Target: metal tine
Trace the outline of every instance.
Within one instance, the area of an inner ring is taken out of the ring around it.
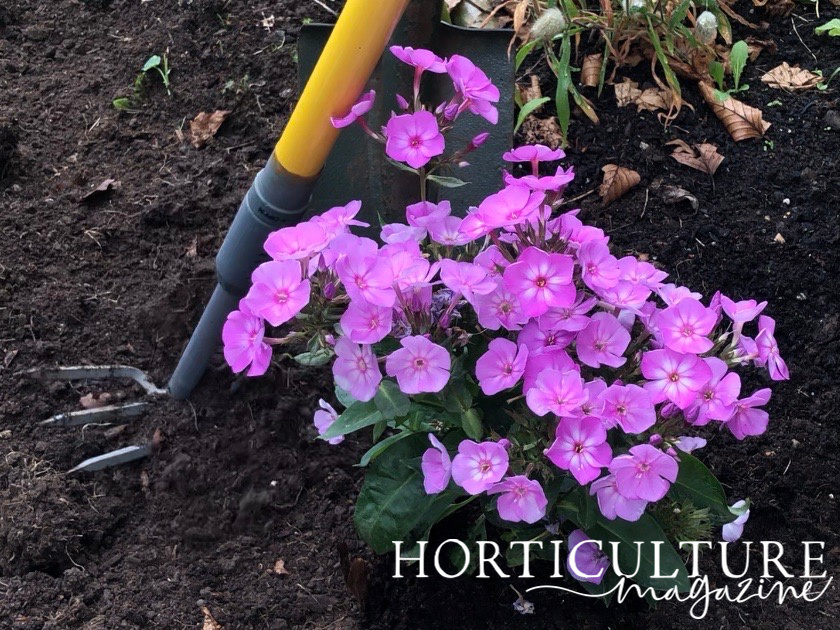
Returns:
[[[135,402],[131,403],[104,406],[99,408],[82,410],[66,413],[57,414],[39,423],[40,425],[50,427],[66,427],[81,426],[92,423],[106,423],[114,421],[127,421],[142,414],[147,406],[147,402]]]
[[[120,465],[150,456],[151,452],[151,448],[145,445],[143,446],[133,445],[116,450],[97,456],[87,459],[68,471],[68,474],[78,472],[90,472]]]
[[[133,381],[143,388],[148,395],[163,395],[167,393],[166,389],[158,388],[143,371],[135,367],[119,365],[105,365],[103,366],[72,366],[52,368],[34,368],[21,373],[39,380],[59,380],[114,379],[125,378]]]

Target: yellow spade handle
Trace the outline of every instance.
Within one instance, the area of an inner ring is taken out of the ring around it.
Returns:
[[[307,178],[314,177],[320,172],[340,132],[331,125],[330,117],[345,115],[360,96],[383,52],[397,23],[408,5],[409,0],[348,0],[274,150],[275,159],[288,173]]]

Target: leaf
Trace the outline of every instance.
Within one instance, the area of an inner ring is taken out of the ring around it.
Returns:
[[[450,490],[436,495],[429,495],[424,491],[422,473],[408,463],[418,458],[428,446],[425,436],[415,434],[412,438],[400,441],[373,462],[365,476],[364,483],[356,502],[354,521],[359,534],[376,553],[381,554],[393,550],[393,541],[400,540],[409,548],[412,542],[412,532],[419,531],[424,534],[451,503],[455,495]]]
[[[523,29],[526,23],[528,11],[530,4],[530,0],[520,0],[516,6],[513,15],[513,30],[516,36],[517,36],[524,40]]]
[[[614,87],[617,107],[624,107],[635,102],[642,92],[638,88],[638,83],[635,82],[625,77],[621,84],[615,84]]]
[[[742,73],[745,67],[749,52],[748,44],[744,41],[740,40],[733,45],[730,51],[729,60],[736,91],[740,86],[740,81]]]
[[[385,420],[389,420],[406,415],[411,407],[411,402],[407,396],[403,394],[396,382],[387,380],[383,380],[380,384],[373,401]]]
[[[517,51],[515,58],[515,71],[518,71],[521,65],[530,52],[532,52],[535,47],[540,44],[541,40],[534,40],[521,46]]]
[[[102,200],[108,193],[121,187],[121,182],[111,178],[109,178],[102,181],[98,186],[81,197],[79,203],[94,202]]]
[[[462,427],[467,436],[476,441],[480,441],[484,433],[480,415],[478,410],[473,408],[466,411],[462,417]]]
[[[189,124],[189,138],[194,147],[198,149],[202,148],[217,132],[231,111],[227,110],[217,110],[212,113],[200,112]]]
[[[714,60],[709,62],[708,69],[710,75],[715,82],[719,90],[724,90],[724,79],[725,69],[723,64]]]
[[[518,130],[527,117],[537,109],[552,99],[549,97],[543,97],[531,100],[526,103],[520,108],[516,124],[514,128],[514,135]]]
[[[792,91],[800,91],[810,89],[816,87],[822,77],[810,71],[801,68],[797,66],[790,67],[787,62],[783,63],[766,73],[761,77],[761,81],[771,87]]]
[[[620,198],[628,191],[639,183],[641,179],[638,173],[630,169],[613,164],[608,164],[601,168],[604,174],[603,181],[598,190],[598,192],[605,206]]]
[[[333,353],[326,350],[322,349],[314,352],[305,352],[292,357],[299,365],[311,367],[316,367],[324,365],[332,359]]]
[[[343,412],[320,438],[326,440],[348,434],[366,427],[371,426],[382,420],[382,413],[377,409],[374,399],[366,402],[358,402],[349,407]]]
[[[356,467],[365,467],[392,446],[398,442],[414,434],[412,431],[404,430],[378,442],[367,451],[362,457]]]
[[[580,84],[587,87],[598,87],[600,80],[601,67],[603,60],[603,56],[600,52],[586,56],[583,61],[580,74]]]
[[[680,163],[705,173],[712,177],[725,158],[718,153],[715,145],[706,143],[693,145],[694,149],[682,140],[674,140],[665,144],[675,146],[675,148],[670,156]]]
[[[444,188],[455,188],[463,186],[469,183],[454,177],[450,177],[433,175],[428,175],[427,180],[431,181]]]
[[[346,408],[348,408],[352,405],[358,402],[349,392],[337,386],[336,385],[335,390],[336,397],[339,403]]]
[[[718,524],[725,524],[734,520],[737,516],[730,510],[723,487],[717,479],[699,459],[682,451],[679,455],[679,472],[676,480],[669,489],[669,495],[676,500],[689,500],[697,508],[707,508]]]
[[[418,174],[418,170],[410,167],[406,164],[397,161],[390,158],[386,157],[386,161],[392,165],[400,170],[414,174]]]
[[[631,579],[644,587],[652,587],[658,590],[666,590],[675,586],[681,591],[687,590],[690,586],[686,567],[655,518],[648,513],[644,513],[638,521],[631,522],[618,518],[612,521],[603,517],[584,487],[571,493],[559,507],[561,514],[571,520],[591,538],[602,542],[604,552],[612,557],[613,552],[611,542],[617,543],[619,566],[625,571],[633,571],[639,559],[639,572]],[[579,505],[584,503],[592,504],[590,509],[594,515],[593,521],[585,530],[582,523]],[[666,576],[676,572],[676,578],[653,578],[656,568],[653,562],[654,542],[659,542],[660,556],[659,569],[661,575]]]
[[[669,110],[675,105],[673,92],[657,88],[648,88],[640,93],[634,101],[638,111],[647,110],[645,111]]]
[[[349,550],[345,541],[340,541],[337,546],[338,550],[341,569],[344,580],[349,592],[356,598],[363,609],[367,600],[368,578],[367,564],[364,559],[360,557],[356,557],[351,560],[349,554]]]
[[[112,105],[119,111],[126,111],[130,109],[132,105],[131,99],[124,97],[121,98],[117,98],[112,101]]]
[[[833,18],[828,22],[822,25],[815,28],[815,33],[819,35],[824,34],[828,34],[829,36],[836,37],[840,36],[840,18]]]
[[[142,72],[146,72],[161,65],[161,57],[157,55],[152,55],[146,62],[142,68]]]
[[[722,122],[734,140],[738,142],[751,138],[763,136],[771,125],[763,120],[761,111],[728,96],[721,102],[716,99],[714,87],[702,80],[699,84],[700,91],[705,101],[709,104],[716,115]]]
[[[699,208],[699,202],[697,198],[687,190],[677,186],[666,185],[661,187],[660,192],[661,195],[665,204],[675,204],[687,200],[695,211]]]

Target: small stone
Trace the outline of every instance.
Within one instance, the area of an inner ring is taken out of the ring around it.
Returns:
[[[782,201],[783,204],[789,206],[791,202],[792,201],[788,198],[784,198]]]

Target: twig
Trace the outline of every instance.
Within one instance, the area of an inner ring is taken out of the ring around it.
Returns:
[[[799,40],[800,42],[813,58],[815,62],[819,63],[817,58],[808,46],[804,42],[799,34],[793,18],[791,18],[791,23],[793,27],[794,32]]]
[[[334,16],[337,16],[338,14],[335,10],[330,7],[320,0],[311,0],[315,3]]]
[[[573,198],[565,200],[564,198],[564,203],[570,204],[577,201],[587,197],[597,191],[597,188],[594,188]]]

